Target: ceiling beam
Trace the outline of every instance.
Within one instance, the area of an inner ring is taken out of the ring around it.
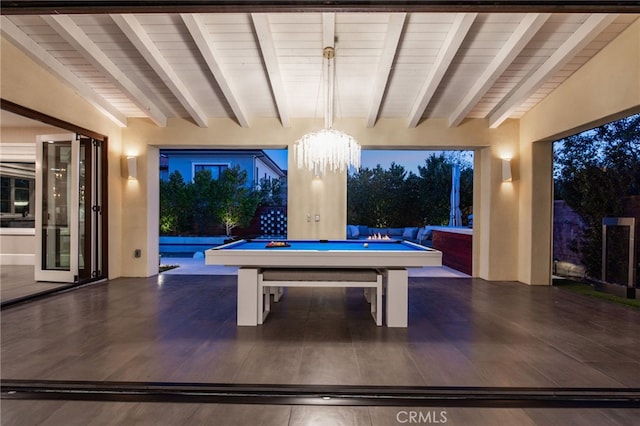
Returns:
[[[578,53],[588,45],[594,38],[614,21],[618,15],[593,14],[534,72],[525,79],[521,85],[500,105],[489,116],[489,127],[494,128],[499,127],[521,103],[525,101],[538,89],[543,85],[545,81],[558,71],[565,65]]]
[[[135,105],[139,108],[158,126],[165,127],[167,119],[160,109],[146,96],[144,92],[121,71],[111,60],[87,35],[69,16],[59,15],[42,16],[42,18],[49,25],[68,43],[75,49],[113,84],[121,90],[128,96]]]
[[[470,28],[477,16],[477,13],[469,13],[467,14],[457,14],[447,35],[432,67],[418,96],[409,116],[408,127],[416,127],[423,115],[436,90],[439,86],[445,74]]]
[[[449,119],[449,127],[457,127],[482,98],[509,66],[545,23],[552,14],[546,14],[529,14],[524,17],[509,39],[501,49],[464,98],[456,108]]]
[[[208,37],[206,27],[199,15],[193,14],[181,14],[181,17],[209,68],[231,108],[237,120],[241,127],[249,127],[248,116],[240,104],[239,97],[231,87],[228,76],[223,71],[217,58],[215,49],[210,37]]]
[[[390,15],[384,47],[381,53],[380,60],[372,89],[372,98],[367,120],[367,127],[374,127],[378,116],[382,101],[388,82],[390,74],[404,26],[406,17],[406,13],[398,13]]]
[[[267,14],[259,13],[252,13],[252,18],[257,37],[260,45],[261,52],[266,68],[271,88],[280,119],[283,127],[290,127],[289,112],[289,108],[277,56],[272,33],[270,27]]]
[[[19,47],[26,54],[37,63],[67,84],[84,99],[91,104],[116,124],[121,127],[127,127],[127,118],[112,105],[69,70],[35,41],[16,26],[6,17],[2,15],[0,23],[0,30],[3,36]]]
[[[191,94],[188,89],[160,52],[137,19],[132,15],[116,15],[112,14],[110,16],[161,79],[167,86],[173,94],[187,111],[198,126],[203,127],[207,127],[208,118]]]

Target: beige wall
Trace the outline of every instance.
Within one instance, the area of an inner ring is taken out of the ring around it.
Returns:
[[[18,228],[16,231],[10,228],[4,228],[0,234],[0,265],[35,265],[35,229]]]
[[[37,136],[45,134],[55,134],[64,133],[64,130],[49,126],[45,126],[43,127],[8,127],[0,128],[0,144],[14,143],[31,144],[35,144]],[[35,162],[35,148],[32,160]]]
[[[530,284],[549,285],[552,258],[552,141],[640,111],[640,21],[637,21],[520,120],[520,187],[518,228],[519,232],[519,251],[518,280]]]
[[[518,151],[518,121],[508,120],[500,127],[490,131],[490,146],[477,151],[474,168],[474,250],[473,275],[490,280],[512,280],[517,276],[518,242],[517,220],[518,216],[518,181],[502,182],[502,159],[511,158],[515,173],[517,173]]]

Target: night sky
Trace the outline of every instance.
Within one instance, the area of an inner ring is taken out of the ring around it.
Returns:
[[[432,155],[438,155],[443,151],[421,150],[362,150],[361,167],[374,168],[379,164],[385,169],[388,169],[392,162],[404,166],[407,171],[411,171],[417,174],[419,165],[424,165],[425,159]],[[287,170],[287,149],[280,149],[278,150],[264,150],[283,170]]]

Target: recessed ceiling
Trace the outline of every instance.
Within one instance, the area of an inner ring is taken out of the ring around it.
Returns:
[[[508,118],[520,118],[639,18],[639,14],[543,13],[302,12],[298,13],[184,13],[32,15],[3,15],[0,27],[4,37],[87,99],[120,126],[126,126],[128,118],[144,117],[163,127],[169,118],[180,117],[206,128],[210,118],[228,118],[247,128],[257,118],[276,118],[287,128],[295,118],[322,117],[324,109],[322,93],[322,48],[335,44],[335,118],[361,118],[364,126],[373,127],[380,119],[403,119],[410,128],[427,119],[444,119],[453,127],[470,118],[485,118],[493,128]]]

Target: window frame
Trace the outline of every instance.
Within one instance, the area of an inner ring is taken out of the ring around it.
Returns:
[[[231,168],[231,162],[201,162],[195,161],[197,162],[192,162],[192,182],[194,178],[195,180],[196,170],[197,167],[212,167],[210,168],[217,167],[218,169],[218,176],[214,176],[212,172],[212,178],[217,180],[222,172],[227,169]],[[204,168],[200,170],[208,170]],[[222,166],[225,169],[221,169]]]

